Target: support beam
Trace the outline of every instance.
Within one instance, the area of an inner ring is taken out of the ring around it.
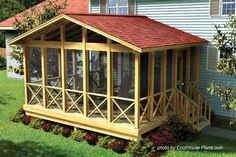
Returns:
[[[140,124],[139,121],[140,123],[140,53],[136,52],[134,52],[135,58],[135,81],[134,86],[135,92],[134,90],[135,95],[134,93],[135,101],[135,107],[133,108],[135,108],[134,112],[135,110],[134,124],[136,129],[138,129]]]
[[[190,81],[190,75],[191,61],[191,48],[188,48],[186,54],[186,75],[185,88],[185,92],[188,97],[189,94],[189,85],[188,85]]]
[[[67,83],[66,85],[67,77],[67,61],[66,57],[67,59],[66,53],[64,48],[64,44],[65,34],[64,35],[65,30],[65,26],[63,24],[60,28],[61,42],[61,80],[62,86],[61,84],[62,90],[62,104],[63,112],[66,112],[67,100],[66,93],[65,89],[66,91],[67,85],[66,87]]]
[[[24,83],[25,99],[25,105],[27,105],[30,100],[29,95],[27,84],[30,80],[29,77],[29,48],[27,47],[23,47],[23,55],[24,71]]]
[[[176,49],[174,49],[172,53],[172,88],[177,88],[177,81],[178,81],[177,79],[178,75],[177,77],[178,73],[177,75],[178,71],[178,50]],[[173,104],[174,111],[176,111],[177,107],[176,95],[174,94],[172,102]]]
[[[167,50],[166,50],[162,52],[161,53],[161,86],[162,98],[163,96],[162,102],[160,108],[161,111],[162,113],[164,117],[166,113],[165,113],[166,97],[166,81],[167,65]]]
[[[113,118],[113,105],[111,97],[113,94],[113,77],[112,73],[114,72],[112,72],[113,66],[113,55],[111,51],[111,40],[109,39],[107,39],[107,48],[108,46],[107,51],[107,112],[108,122],[112,122]]]
[[[89,112],[89,101],[87,95],[87,93],[89,85],[88,68],[88,54],[86,49],[87,35],[87,29],[83,27],[82,30],[82,39],[83,47],[82,51],[83,55],[83,96],[84,94],[83,98],[84,102],[83,104],[84,106],[83,110],[84,108],[84,116],[87,117]]]
[[[78,82],[77,67],[77,60],[76,51],[72,51],[72,62],[73,66],[72,64],[73,68],[73,88],[75,91],[78,85],[77,82]]]
[[[180,76],[180,81],[179,88],[182,92],[183,86],[183,63],[184,59],[183,50],[182,50],[178,53],[180,53],[180,70],[179,68]]]
[[[200,63],[199,62],[200,58],[199,60],[200,56],[200,52],[199,47],[196,47],[195,50],[195,61],[194,65],[195,63],[194,68],[194,80],[196,83],[196,87],[198,90],[199,80],[199,65]]]
[[[155,52],[149,52],[148,55],[149,55],[148,58],[149,56],[148,61],[148,95],[150,100],[149,107],[149,119],[152,120],[153,120],[154,116],[153,118],[154,104],[154,77],[155,61]]]
[[[46,50],[44,46],[45,37],[44,33],[42,36],[41,34],[41,64],[42,74],[42,78],[43,94],[43,105],[45,109],[47,106],[48,100],[46,88],[47,84],[47,63]]]

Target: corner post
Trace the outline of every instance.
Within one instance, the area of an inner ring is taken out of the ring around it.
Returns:
[[[84,112],[84,116],[87,117],[89,112],[89,101],[87,97],[87,93],[89,85],[89,79],[88,75],[89,77],[88,70],[88,54],[86,49],[87,35],[87,29],[83,27],[82,30],[82,37],[83,51],[82,49],[83,57],[83,96],[84,104],[83,102],[84,108],[83,106]]]
[[[24,71],[24,83],[25,99],[25,105],[28,105],[29,100],[30,98],[29,99],[29,94],[27,84],[29,81],[29,68],[28,70],[29,66],[29,59],[28,61],[29,57],[29,48],[25,46],[23,46],[23,55]]]
[[[186,76],[185,89],[186,95],[189,96],[189,90],[190,76],[191,61],[191,49],[190,46],[187,50],[186,57]]]
[[[134,94],[135,92],[134,96],[135,100],[134,106],[135,110],[133,111],[135,111],[134,124],[136,129],[138,129],[140,124],[139,121],[140,123],[140,53],[135,51],[134,50],[135,60],[135,71],[134,90],[135,88]]]
[[[177,91],[175,90],[177,87],[177,79],[178,63],[178,50],[176,49],[174,49],[172,53],[172,89],[175,91],[173,91],[174,93],[172,103],[173,101],[173,107],[175,112],[177,108],[177,102],[176,104],[177,100],[176,100],[177,98],[175,92]]]
[[[113,118],[113,103],[111,97],[113,94],[113,77],[112,73],[113,65],[113,55],[111,51],[111,42],[113,42],[109,39],[107,39],[107,112],[108,122],[112,122]]]
[[[44,106],[42,107],[47,108],[48,99],[47,94],[46,88],[47,84],[47,62],[46,55],[46,51],[44,43],[45,39],[45,35],[43,35],[45,34],[41,35],[41,60],[42,74],[42,78],[43,94],[43,104]]]
[[[196,83],[196,87],[198,90],[199,82],[199,67],[200,53],[199,47],[196,47],[195,50],[195,59],[194,74],[194,80]]]
[[[166,103],[166,75],[167,69],[166,71],[167,67],[167,50],[166,50],[162,52],[161,53],[161,83],[162,101],[160,108],[163,115],[164,117],[166,113],[165,109]]]
[[[149,119],[152,120],[153,120],[154,116],[153,118],[154,104],[154,73],[155,65],[154,67],[155,63],[155,52],[149,52],[148,59],[148,81],[149,79],[148,84],[148,89],[149,103],[150,101],[149,106]]]
[[[67,86],[66,88],[67,74],[67,61],[66,57],[67,59],[66,53],[64,47],[65,31],[65,26],[63,25],[61,26],[60,27],[61,43],[61,76],[62,80],[61,78],[62,86],[61,85],[62,89],[62,106],[63,112],[66,112],[67,100],[66,94],[66,90]]]

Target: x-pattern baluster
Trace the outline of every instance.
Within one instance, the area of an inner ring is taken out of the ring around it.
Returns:
[[[101,106],[106,102],[107,98],[104,99],[101,103],[97,105],[93,99],[90,95],[87,95],[90,100],[94,106],[96,108],[87,116],[89,117],[95,112],[97,111],[101,114],[104,119],[106,119],[106,117],[100,109]]]
[[[127,112],[134,106],[134,102],[128,106],[129,107],[124,110],[123,110],[117,102],[116,100],[112,99],[112,100],[121,112],[112,122],[115,123],[113,122],[117,121],[123,114],[129,122],[130,124],[135,125],[133,123],[127,115],[126,112]]]
[[[140,107],[142,111],[142,113],[140,117],[140,121],[142,121],[144,116],[149,120],[147,121],[150,121],[149,117],[147,113],[147,109],[148,109],[151,98],[149,98],[145,106],[145,108],[143,108],[143,107],[140,102]]]
[[[167,101],[167,103],[165,108],[166,112],[167,110],[170,106],[172,110],[174,110],[172,105],[171,100],[173,99],[174,91],[174,90],[170,93],[172,94],[168,97],[165,93],[165,98]]]
[[[49,92],[51,91],[46,88],[47,92],[52,99],[48,105],[47,108],[49,108],[54,102],[58,107],[58,108],[62,110],[62,109],[61,105],[57,102],[57,99],[61,94],[63,92],[59,91],[55,97]]]
[[[153,100],[154,98],[154,103],[156,107],[155,108],[153,114],[153,118],[157,113],[158,110],[159,112],[159,113],[163,114],[160,109],[160,105],[162,101],[163,97],[163,95],[161,95],[157,103],[154,96]]]
[[[39,104],[43,106],[43,105],[39,99],[38,100],[38,95],[39,95],[42,89],[42,87],[41,86],[36,89],[37,90],[32,89],[32,88],[29,84],[28,87],[32,94],[33,95],[30,101],[29,100],[29,104],[30,104],[36,99]]]
[[[82,94],[75,100],[72,98],[69,92],[66,92],[67,95],[72,102],[72,105],[68,108],[66,112],[68,112],[75,106],[78,111],[82,114],[83,114],[79,107],[78,107],[77,103],[83,98],[83,94]]]

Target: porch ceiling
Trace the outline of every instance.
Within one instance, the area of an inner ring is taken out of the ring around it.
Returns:
[[[64,14],[58,16],[39,26],[17,37],[10,41],[10,44],[21,44],[28,40],[34,36],[43,32],[48,31],[48,28],[51,28],[56,25],[61,24],[68,22],[72,22],[93,31],[106,37],[117,42],[134,50],[139,52],[143,52],[159,50],[163,49],[172,48],[192,46],[206,44],[208,41],[199,37],[190,34],[169,26],[159,22],[155,21],[144,16],[133,16],[113,15],[91,14]]]

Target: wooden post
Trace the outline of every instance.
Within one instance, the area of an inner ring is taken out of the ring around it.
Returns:
[[[154,67],[155,63],[155,52],[149,52],[148,55],[149,55],[148,58],[149,56],[148,61],[148,95],[150,100],[149,107],[149,119],[152,120],[153,120],[154,116],[153,118],[154,105],[153,107],[154,103],[154,71],[155,65]]]
[[[140,53],[138,52],[134,52],[135,56],[135,82],[134,86],[135,92],[134,90],[135,95],[134,93],[135,99],[135,111],[134,124],[136,129],[140,128],[139,127],[140,115]]]
[[[186,58],[186,75],[185,88],[185,92],[188,97],[189,95],[189,90],[190,76],[191,61],[191,48],[189,48],[187,49]]]
[[[25,105],[29,105],[28,104],[30,97],[29,99],[29,94],[27,84],[30,80],[29,77],[29,48],[24,46],[23,49],[23,55],[24,71],[24,83],[25,99]]]
[[[78,85],[77,82],[78,81],[77,72],[77,58],[76,53],[74,50],[72,53],[72,59],[73,73],[73,88],[75,91]]]
[[[167,50],[166,50],[162,52],[161,53],[161,90],[163,99],[161,104],[160,109],[163,115],[164,117],[166,113],[165,113],[166,97],[166,77],[167,61]]]
[[[63,24],[60,28],[61,42],[61,76],[62,80],[61,78],[62,86],[62,104],[63,112],[66,112],[67,100],[66,94],[67,82],[66,84],[67,80],[67,66],[66,68],[67,64],[66,53],[64,47],[65,31],[65,27]]]
[[[200,54],[199,47],[196,47],[195,50],[196,50],[195,53],[195,59],[194,74],[194,80],[196,83],[196,87],[198,90],[199,80],[199,60]]]
[[[113,118],[113,105],[111,97],[113,94],[113,77],[112,73],[113,65],[113,56],[111,50],[111,40],[109,39],[107,39],[107,112],[108,122],[112,122]]]
[[[43,102],[44,108],[47,108],[48,99],[47,94],[46,88],[47,84],[47,62],[46,51],[44,43],[45,37],[44,33],[42,36],[41,34],[41,62],[42,74],[42,78],[43,94]]]
[[[175,89],[177,88],[177,79],[178,63],[178,50],[174,49],[176,50],[173,50],[172,55],[172,88]],[[174,92],[173,101],[172,99],[173,106],[175,111],[178,111],[176,110],[177,108],[177,104],[176,100],[177,98],[175,93]]]
[[[82,49],[83,57],[83,91],[84,105],[83,103],[84,107],[84,116],[86,116],[87,118],[89,111],[89,101],[87,96],[87,92],[89,85],[88,68],[88,55],[86,50],[87,34],[87,29],[83,27],[82,30],[82,35],[83,51]]]
[[[183,88],[183,84],[182,86],[183,82],[183,60],[184,56],[183,55],[183,51],[180,51],[180,72],[179,70],[180,74],[180,90],[181,92]]]

